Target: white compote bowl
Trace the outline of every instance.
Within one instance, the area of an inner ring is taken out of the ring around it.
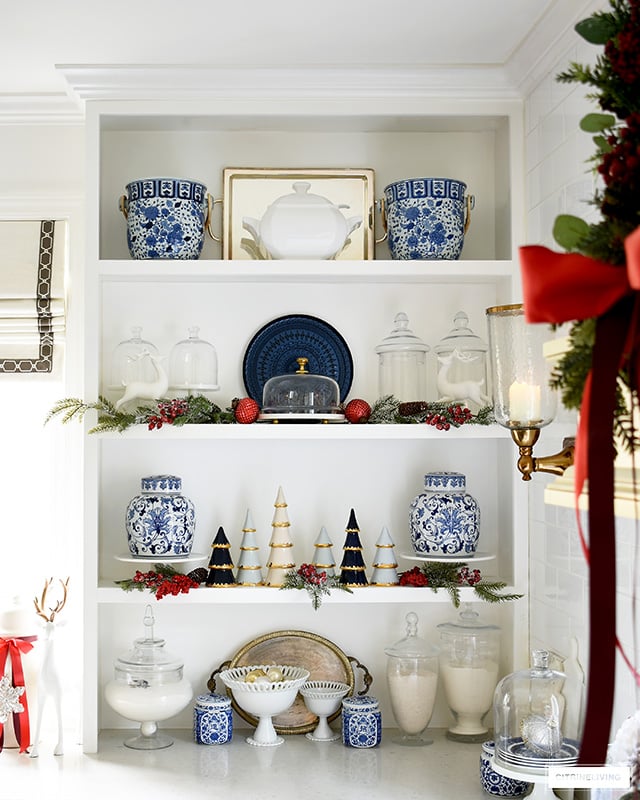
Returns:
[[[309,677],[309,671],[301,667],[286,665],[257,665],[237,667],[224,670],[218,676],[231,691],[236,702],[243,710],[260,719],[252,737],[245,739],[248,743],[257,746],[273,746],[282,744],[284,739],[277,735],[271,718],[284,712],[293,704],[299,689]],[[271,670],[280,670],[283,679],[275,682],[260,679],[250,683],[245,680],[248,674],[261,669],[266,675]]]
[[[300,692],[309,711],[318,716],[318,724],[312,732],[305,734],[308,739],[315,741],[333,741],[340,738],[340,734],[333,731],[329,726],[328,719],[339,708],[341,700],[349,692],[350,686],[341,682],[317,680],[318,681],[308,681],[300,688]]]

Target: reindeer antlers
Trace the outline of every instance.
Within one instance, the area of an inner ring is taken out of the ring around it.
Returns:
[[[44,586],[40,600],[35,596],[34,603],[37,614],[47,622],[53,622],[54,618],[62,609],[66,603],[68,590],[69,576],[65,581],[58,579],[62,587],[63,595],[62,599],[57,601],[54,607],[49,607],[50,614],[48,617],[44,610],[47,593],[53,581],[53,578],[46,580]]]

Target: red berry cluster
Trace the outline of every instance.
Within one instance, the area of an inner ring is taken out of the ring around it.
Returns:
[[[431,412],[426,415],[425,419],[425,423],[433,426],[440,430],[449,430],[452,424],[457,428],[469,421],[472,417],[472,412],[466,407],[458,405],[447,407],[444,413]]]
[[[297,571],[297,573],[305,582],[316,586],[320,586],[326,583],[327,575],[325,571],[318,571],[314,565],[305,563],[301,565]]]
[[[602,213],[607,217],[619,220],[627,220],[633,224],[637,224],[636,198],[640,187],[640,113],[633,113],[626,119],[626,127],[621,128],[617,134],[610,135],[607,140],[611,149],[603,155],[598,170],[604,181],[606,188],[601,205]]]
[[[155,592],[156,599],[160,600],[163,596],[171,595],[176,596],[181,593],[188,593],[190,589],[199,587],[199,583],[187,575],[179,574],[165,575],[154,571],[144,572],[137,570],[132,580],[136,584],[141,584],[146,588]]]
[[[481,580],[481,574],[479,569],[471,570],[466,566],[460,568],[458,575],[458,580],[459,584],[473,586]]]
[[[417,566],[403,573],[399,576],[399,584],[405,586],[410,586],[419,587],[428,586],[428,579],[424,572]]]
[[[147,419],[149,430],[160,429],[165,424],[173,424],[176,418],[187,413],[189,409],[188,401],[181,399],[175,399],[168,401],[159,401],[157,405],[158,409],[158,414],[150,415]]]

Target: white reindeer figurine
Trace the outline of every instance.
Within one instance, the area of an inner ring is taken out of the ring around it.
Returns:
[[[36,727],[32,746],[29,750],[30,757],[35,758],[39,756],[39,743],[44,706],[50,697],[53,701],[57,718],[58,740],[54,750],[54,755],[63,755],[63,732],[61,700],[62,694],[61,683],[56,661],[55,635],[56,627],[55,619],[66,603],[69,579],[65,581],[59,579],[64,596],[45,612],[45,604],[48,591],[53,581],[53,577],[45,582],[41,598],[34,598],[34,604],[38,615],[44,622],[45,633],[44,640],[44,650],[38,686],[38,709]]]
[[[476,360],[477,356],[462,353],[455,349],[448,355],[439,355],[438,360],[441,364],[437,377],[437,387],[440,398],[443,402],[464,401],[471,401],[482,407],[489,402],[488,396],[483,393],[482,389],[484,378],[478,381],[468,380],[453,382],[448,381],[448,373],[454,358],[463,363]]]
[[[146,350],[141,352],[138,358],[148,357],[151,360],[156,372],[156,381],[133,381],[125,386],[125,391],[123,396],[116,402],[115,406],[116,410],[120,409],[123,405],[137,399],[143,399],[152,400],[161,398],[166,394],[169,384],[168,376],[161,362],[165,359],[165,356],[157,356]]]

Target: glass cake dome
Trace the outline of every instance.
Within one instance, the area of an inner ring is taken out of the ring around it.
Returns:
[[[299,368],[295,373],[275,376],[266,381],[263,391],[263,405],[259,420],[284,421],[319,421],[324,422],[345,420],[340,404],[338,383],[330,377],[307,373],[308,358],[299,356],[296,360]]]

